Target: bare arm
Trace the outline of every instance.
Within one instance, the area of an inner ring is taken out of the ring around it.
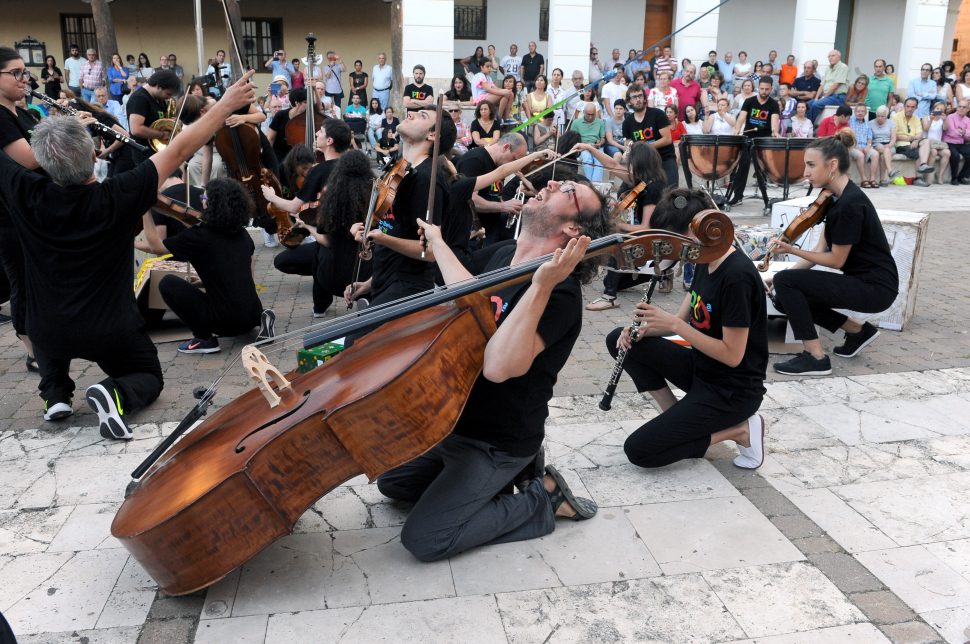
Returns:
[[[3,147],[3,152],[20,165],[31,170],[39,168],[39,164],[33,155],[30,145],[26,139],[19,139]]]

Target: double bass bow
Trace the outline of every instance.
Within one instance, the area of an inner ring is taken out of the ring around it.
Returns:
[[[330,361],[306,373],[279,373],[254,346],[246,347],[244,363],[259,384],[181,436],[208,409],[218,381],[199,393],[199,403],[138,469],[112,524],[112,532],[168,595],[189,593],[214,583],[279,538],[291,533],[295,523],[311,504],[338,485],[361,472],[372,479],[430,449],[450,433],[482,368],[485,346],[496,325],[488,294],[529,279],[551,254],[411,297],[344,316],[333,322],[279,336],[259,345],[282,351],[290,338],[307,347],[381,324],[380,332],[367,334]],[[713,252],[723,253],[733,238],[731,220],[721,212],[700,213],[698,241],[663,231],[648,231],[635,235],[611,235],[591,242],[586,257],[612,253],[623,267],[679,256],[694,262]]]

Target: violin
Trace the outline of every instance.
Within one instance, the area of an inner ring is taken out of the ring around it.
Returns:
[[[627,192],[625,196],[615,204],[611,212],[611,218],[617,218],[624,212],[634,205],[638,197],[647,186],[645,182],[641,181],[637,185]]]
[[[792,244],[813,227],[824,221],[828,210],[833,202],[833,194],[827,190],[822,190],[814,202],[800,212],[788,225],[778,239],[787,244]],[[757,269],[762,272],[767,272],[773,252],[773,244],[761,262],[757,265]]]
[[[203,214],[186,203],[159,193],[156,197],[156,202],[153,208],[161,213],[178,221],[187,227],[192,227],[201,223]]]
[[[451,432],[482,369],[486,344],[496,328],[489,294],[527,280],[551,254],[396,302],[342,317],[333,324],[301,336],[305,348],[380,324],[380,333],[368,333],[331,360],[307,373],[278,373],[254,347],[246,348],[262,357],[246,366],[263,383],[227,404],[181,437],[204,412],[212,387],[175,430],[138,469],[110,530],[168,595],[181,595],[206,587],[226,575],[279,538],[291,533],[296,522],[309,506],[343,482],[363,472],[371,479],[426,452]],[[725,254],[733,240],[733,226],[726,214],[705,210],[692,228],[698,240],[664,231],[646,231],[633,235],[612,235],[592,241],[586,257],[612,253],[622,267],[673,258],[704,262]]]

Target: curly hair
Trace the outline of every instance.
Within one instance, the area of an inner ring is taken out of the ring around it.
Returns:
[[[316,156],[313,150],[305,144],[301,143],[293,146],[285,156],[280,165],[280,178],[287,195],[292,196],[297,192],[296,183],[300,175],[300,170],[313,165],[316,161]]]
[[[331,172],[322,195],[318,215],[317,225],[320,231],[327,234],[342,234],[349,237],[349,230],[352,224],[363,221],[367,214],[374,177],[369,161],[363,152],[352,150],[343,154]]]
[[[241,183],[233,179],[225,178],[218,178],[210,181],[205,188],[206,203],[202,218],[205,225],[215,230],[230,233],[240,230],[250,221],[255,211],[254,202]]]

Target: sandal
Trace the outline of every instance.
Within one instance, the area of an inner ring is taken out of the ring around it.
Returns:
[[[597,298],[585,306],[586,310],[593,311],[602,311],[617,307],[618,305],[615,297],[610,297],[605,295]]]
[[[874,189],[876,189],[880,188],[880,185],[878,181],[870,181],[870,187]]]
[[[575,521],[587,520],[593,517],[598,510],[597,504],[590,499],[574,496],[560,473],[552,465],[545,467],[545,473],[555,481],[556,487],[552,492],[548,492],[552,506],[554,514],[564,502],[568,502],[575,511],[574,515],[566,518]]]
[[[866,189],[872,188],[872,186],[871,182],[867,181],[863,181],[860,183],[860,187]]]

